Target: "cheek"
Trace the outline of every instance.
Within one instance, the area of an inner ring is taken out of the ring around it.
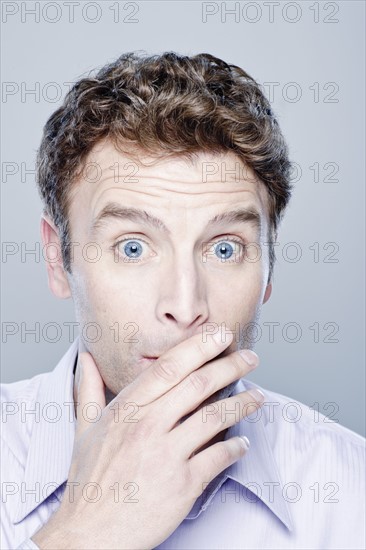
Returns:
[[[263,288],[261,281],[255,280],[255,281],[237,277],[232,279],[227,278],[224,284],[218,284],[216,280],[208,289],[207,296],[211,306],[211,311],[219,312],[219,317],[230,319],[237,319],[244,316],[250,318],[260,303],[263,292]]]
[[[141,316],[141,311],[145,311],[147,299],[151,294],[146,295],[146,288],[135,281],[133,276],[129,276],[126,272],[117,274],[104,269],[102,265],[95,264],[74,278],[72,285],[75,307],[78,316],[85,322],[98,322],[101,326],[106,327],[112,325],[117,322],[124,324],[132,320],[138,320]]]
[[[108,278],[102,274],[102,270],[100,270],[98,264],[91,265],[86,262],[80,264],[75,264],[70,281],[76,314],[80,318],[86,320],[94,320],[98,313],[110,303],[113,293],[109,288]]]

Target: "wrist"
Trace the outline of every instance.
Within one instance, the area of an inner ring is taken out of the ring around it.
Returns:
[[[38,546],[40,550],[65,550],[79,548],[75,543],[75,537],[72,542],[70,539],[70,533],[65,522],[61,522],[59,517],[56,512],[45,525],[43,525],[30,539]]]

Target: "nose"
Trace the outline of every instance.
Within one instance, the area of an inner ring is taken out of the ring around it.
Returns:
[[[197,258],[187,259],[187,255],[183,255],[179,261],[171,261],[162,275],[156,314],[160,321],[166,326],[167,324],[181,330],[193,329],[208,321],[209,315],[209,310],[206,295],[206,287],[204,279],[204,272]]]

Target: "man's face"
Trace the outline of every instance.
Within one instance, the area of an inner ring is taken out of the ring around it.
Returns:
[[[115,395],[136,378],[151,362],[143,357],[156,357],[195,334],[215,331],[221,325],[234,332],[234,339],[223,355],[244,347],[251,348],[249,323],[258,321],[262,304],[270,297],[271,285],[267,287],[268,269],[268,247],[262,244],[267,241],[268,219],[267,195],[263,184],[254,180],[254,176],[232,153],[219,156],[202,153],[194,164],[178,158],[159,160],[149,167],[138,164],[116,150],[109,141],[104,141],[94,148],[86,161],[91,168],[83,172],[88,176],[74,186],[69,215],[71,234],[73,249],[71,271],[68,282],[73,298],[83,346],[92,354],[108,390]],[[261,230],[251,221],[208,222],[213,218],[229,211],[249,208],[259,213]],[[163,222],[153,225],[136,217],[126,217],[120,209],[139,209]],[[226,396],[228,388],[216,394],[216,398]],[[153,160],[145,155],[144,164]],[[104,210],[107,214],[96,222]],[[251,243],[247,251],[241,246]],[[98,180],[96,167],[100,166]]]

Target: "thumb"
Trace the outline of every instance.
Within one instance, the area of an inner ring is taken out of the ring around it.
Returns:
[[[92,425],[98,421],[101,415],[102,411],[106,406],[105,391],[105,386],[100,374],[97,366],[91,354],[87,352],[81,352],[78,356],[78,360],[75,381],[75,398],[76,420],[76,435],[79,436]]]

